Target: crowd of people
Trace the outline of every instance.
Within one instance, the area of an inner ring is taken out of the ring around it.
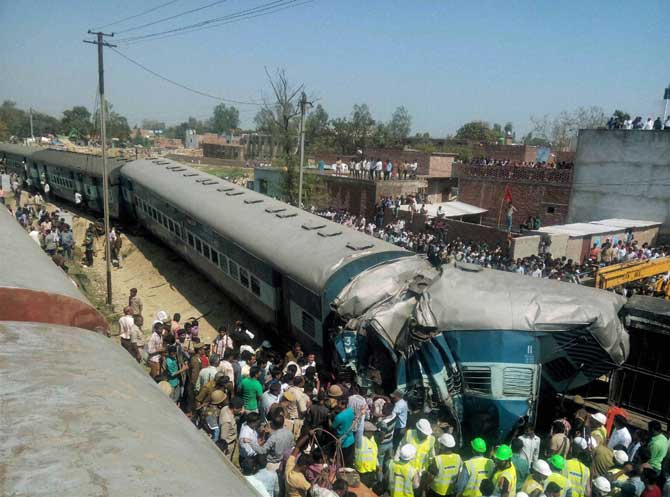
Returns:
[[[520,167],[529,168],[552,169],[557,169],[561,170],[572,169],[574,165],[572,162],[562,161],[556,162],[530,161],[498,160],[491,158],[482,158],[473,159],[464,163],[466,165],[484,167],[491,167],[495,166],[500,167]]]
[[[418,163],[416,160],[412,161],[404,161],[394,164],[390,159],[372,158],[364,158],[347,160],[343,160],[338,157],[335,163],[329,166],[323,160],[319,161],[319,169],[322,171],[327,168],[333,170],[334,176],[349,176],[356,179],[381,180],[398,180],[417,179]]]
[[[650,117],[649,116],[645,122],[642,117],[638,116],[633,119],[625,119],[621,116],[616,115],[609,118],[607,125],[608,129],[621,129],[660,130],[670,131],[670,116],[666,117],[665,123],[659,115],[655,120]]]

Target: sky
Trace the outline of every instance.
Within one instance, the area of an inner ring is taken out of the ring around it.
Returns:
[[[533,1],[323,0],[299,1],[288,9],[266,15],[166,38],[124,44],[120,39],[171,29],[266,4],[272,0],[228,0],[187,15],[125,33],[121,31],[212,3],[216,0],[179,0],[148,14],[102,29],[119,33],[109,40],[128,56],[156,72],[189,87],[221,97],[254,102],[270,95],[266,72],[283,68],[292,84],[303,84],[332,117],[348,116],[354,104],[367,103],[375,120],[389,120],[395,108],[403,104],[412,116],[412,133],[427,132],[439,138],[455,132],[463,123],[474,120],[512,124],[520,134],[531,130],[530,116],[552,115],[584,106],[601,106],[608,114],[617,108],[646,118],[663,114],[663,89],[670,81],[668,26],[670,10],[668,0],[628,1]],[[74,105],[94,106],[97,81],[97,47],[83,43],[87,30],[131,16],[168,2],[164,0],[0,0],[0,99],[15,100],[19,106],[58,115]],[[105,92],[115,110],[128,117],[131,126],[148,117],[176,125],[189,117],[208,118],[218,101],[172,86],[105,49]],[[259,106],[238,105],[243,126],[251,126]]]

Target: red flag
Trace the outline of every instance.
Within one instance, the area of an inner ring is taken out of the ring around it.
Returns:
[[[506,185],[503,199],[505,202],[512,203],[512,197],[509,185]]]

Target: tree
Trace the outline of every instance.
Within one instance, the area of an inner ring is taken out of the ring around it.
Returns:
[[[106,134],[107,140],[111,140],[115,138],[122,142],[128,142],[130,139],[130,127],[126,118],[113,110],[113,105],[107,101],[105,102],[106,108]],[[97,129],[99,129],[100,115],[100,111],[98,108],[94,115],[94,121],[97,125]]]
[[[394,112],[390,121],[386,127],[386,130],[393,145],[397,146],[401,145],[410,134],[412,118],[407,110],[404,106],[399,106]]]
[[[5,142],[9,140],[10,136],[9,129],[7,125],[4,121],[0,120],[0,141]]]
[[[544,147],[548,147],[552,145],[549,140],[545,138],[541,137],[537,137],[533,136],[533,132],[532,131],[525,135],[522,140],[523,144],[533,146]]]
[[[352,123],[346,118],[336,118],[331,121],[330,124],[332,130],[333,142],[338,152],[344,155],[350,153],[355,150],[353,127]]]
[[[495,142],[497,138],[496,133],[490,128],[488,123],[483,121],[473,121],[463,125],[456,133],[456,138],[460,140],[477,141],[487,143]]]
[[[313,145],[316,141],[325,137],[329,131],[329,118],[328,114],[322,106],[321,104],[318,104],[308,115],[305,120],[305,141],[307,146]]]
[[[563,111],[556,116],[552,118],[548,115],[538,118],[531,115],[531,122],[533,126],[533,133],[539,137],[549,140],[552,146],[558,148],[574,148],[576,145],[576,137],[579,129],[590,129],[604,127],[607,122],[607,117],[602,108],[595,106],[590,107],[581,107],[572,112]]]
[[[372,144],[377,148],[387,148],[395,144],[394,139],[391,133],[390,126],[380,122],[374,127],[374,131],[371,138]]]
[[[28,117],[26,112],[16,107],[16,102],[9,100],[5,100],[0,107],[0,118],[6,125],[10,136],[25,137],[29,136],[29,128]],[[28,134],[24,135],[21,132],[28,122]]]
[[[212,130],[213,131],[219,134],[229,133],[230,131],[239,127],[240,122],[238,109],[232,106],[228,106],[223,103],[221,103],[214,108],[213,115],[209,123]]]
[[[351,125],[353,138],[355,147],[362,150],[366,148],[369,138],[372,134],[375,125],[375,121],[372,117],[367,104],[356,104],[353,108],[351,119]]]
[[[141,128],[143,129],[155,131],[162,131],[166,129],[166,126],[164,122],[152,119],[143,119],[141,123]]]
[[[620,110],[615,110],[613,114],[613,117],[618,121],[622,123],[627,120],[630,120],[631,118],[630,114]]]
[[[91,114],[85,106],[75,106],[68,110],[63,111],[63,117],[61,121],[61,126],[63,133],[68,134],[75,129],[78,136],[83,138],[89,136],[93,129],[93,124],[91,120]]]

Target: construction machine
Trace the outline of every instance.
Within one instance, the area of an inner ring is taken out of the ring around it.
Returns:
[[[622,285],[656,277],[656,279],[651,287],[656,295],[662,294],[666,300],[670,298],[670,257],[661,257],[663,258],[642,260],[621,263],[600,268],[596,274],[596,287],[603,289],[611,289]]]

